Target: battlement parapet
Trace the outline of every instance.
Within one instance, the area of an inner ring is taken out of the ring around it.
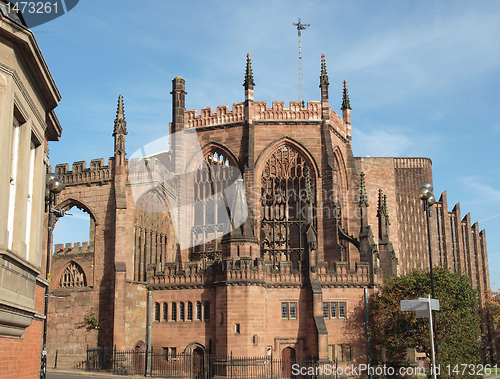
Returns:
[[[303,107],[301,101],[290,101],[290,105],[286,109],[284,101],[272,101],[272,108],[268,108],[267,101],[256,101],[252,104],[255,116],[254,119],[260,121],[299,121],[322,120],[322,108],[321,101],[311,101],[307,102],[307,107]],[[199,116],[196,109],[192,110],[186,110],[185,115],[185,124],[186,128],[193,128],[235,123],[244,121],[244,115],[245,106],[243,102],[233,104],[232,110],[229,110],[228,105],[223,105],[217,106],[215,114],[212,107],[202,108]],[[330,107],[330,119],[341,119]]]
[[[320,101],[307,101],[307,107],[302,107],[302,103],[299,101],[290,101],[290,108],[285,108],[285,104],[284,101],[272,101],[272,108],[267,108],[267,101],[254,101],[255,120],[299,120],[297,121],[304,120],[304,121],[311,120],[321,120],[322,116],[322,109]]]
[[[207,285],[214,285],[218,283],[226,283],[230,285],[249,284],[263,285],[267,287],[300,287],[304,281],[301,265],[288,261],[280,262],[278,266],[274,266],[271,261],[265,261],[260,258],[255,259],[243,257],[236,259],[231,257],[219,260],[204,262],[188,262],[182,270],[177,263],[169,263],[165,264],[162,272],[155,270],[149,280],[149,285],[156,287],[181,287],[190,286],[201,287]],[[370,268],[368,263],[358,263],[355,270],[349,270],[347,262],[336,262],[334,270],[329,270],[327,262],[321,262],[318,267],[317,277],[322,286],[350,286],[365,285],[370,283]]]
[[[394,162],[395,168],[430,168],[432,167],[432,163],[431,159],[427,158],[415,158],[410,157],[406,158],[394,158]]]
[[[192,128],[224,124],[229,123],[241,122],[244,121],[244,103],[234,103],[231,111],[228,110],[228,105],[217,106],[216,113],[213,113],[213,107],[208,107],[202,108],[200,116],[197,114],[197,110],[187,110],[185,113],[185,124],[187,128]]]
[[[54,255],[59,256],[70,254],[76,255],[77,254],[85,254],[94,253],[94,243],[89,244],[89,242],[74,242],[76,243],[56,244],[54,246]]]
[[[355,270],[350,270],[347,262],[336,262],[333,270],[329,270],[328,263],[326,262],[320,262],[318,265],[317,277],[321,285],[335,285],[344,284],[348,285],[365,284],[370,282],[370,267],[368,262],[357,262]]]
[[[109,158],[108,166],[104,166],[104,158],[100,158],[91,160],[89,169],[86,165],[86,161],[80,161],[72,163],[72,171],[69,170],[69,164],[65,163],[56,165],[55,172],[64,183],[67,186],[85,183],[100,183],[113,180],[113,164],[114,158]]]

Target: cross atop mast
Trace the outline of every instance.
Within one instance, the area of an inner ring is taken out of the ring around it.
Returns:
[[[298,23],[293,23],[294,26],[296,26],[298,33],[299,58],[299,101],[301,101],[302,105],[304,105],[303,84],[303,76],[302,63],[301,42],[301,30],[305,30],[306,28],[310,26],[310,24],[302,24],[301,21],[300,16],[298,19]]]

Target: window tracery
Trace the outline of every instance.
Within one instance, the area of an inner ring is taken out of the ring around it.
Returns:
[[[298,262],[302,261],[305,241],[303,234],[304,228],[307,222],[307,212],[314,212],[313,206],[315,194],[315,180],[311,176],[311,170],[305,158],[292,146],[284,145],[274,151],[265,164],[261,179],[261,203],[262,207],[261,232],[261,246],[265,259],[271,260],[276,267],[279,261],[292,261],[294,269],[299,267]],[[307,183],[310,179],[309,191]]]
[[[142,196],[138,203],[137,208],[134,225],[134,280],[139,281],[147,281],[147,268],[151,265],[155,266],[157,272],[163,272],[166,263],[175,261],[175,255],[173,250],[169,248],[169,241],[168,236],[171,223],[170,215],[167,209],[164,195],[158,189],[153,189]]]
[[[214,259],[220,257],[221,251],[220,241],[222,236],[230,232],[231,226],[229,219],[227,199],[224,196],[224,190],[227,188],[237,179],[239,172],[234,161],[227,153],[216,147],[212,147],[204,156],[206,167],[201,168],[196,171],[193,198],[194,196],[194,225],[191,232],[192,244],[194,247],[192,257],[195,260]]]
[[[66,268],[60,278],[58,288],[71,288],[86,287],[87,285],[86,277],[83,270],[79,265],[72,261]]]

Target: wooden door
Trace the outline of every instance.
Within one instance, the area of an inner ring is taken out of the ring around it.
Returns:
[[[204,353],[202,349],[198,347],[194,350],[192,355],[193,357],[193,378],[197,379],[201,379],[204,378]]]
[[[282,372],[283,378],[292,378],[292,365],[294,362],[296,357],[296,353],[294,349],[290,347],[289,347],[282,349]]]

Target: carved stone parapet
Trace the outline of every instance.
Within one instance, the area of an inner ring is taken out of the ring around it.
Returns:
[[[56,165],[55,172],[64,183],[65,186],[87,183],[87,184],[98,183],[102,183],[113,180],[113,165],[104,166],[104,159],[101,158],[92,160],[88,169],[86,165],[85,161],[74,162],[72,166],[72,171],[69,171],[69,164],[67,163]],[[112,162],[112,158],[110,158],[110,162]]]

